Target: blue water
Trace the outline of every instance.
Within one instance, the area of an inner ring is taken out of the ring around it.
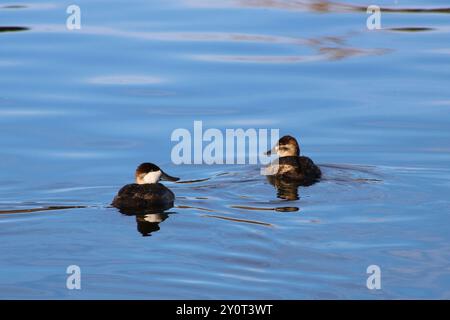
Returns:
[[[82,30],[66,30],[67,8],[72,2],[52,1],[26,3],[11,1],[0,5],[0,298],[45,299],[123,298],[128,299],[192,298],[249,299],[349,299],[450,298],[450,165],[450,10],[429,10],[448,7],[448,1],[378,1],[379,6],[393,10],[382,12],[382,30],[370,31],[366,28],[366,1],[327,4],[323,1],[172,0],[168,1],[77,1],[82,13]],[[299,200],[283,201],[254,165],[174,165],[171,160],[171,132],[179,127],[192,130],[194,120],[202,120],[205,128],[274,128],[298,138],[303,152],[321,166],[324,176],[320,183],[298,189]],[[108,206],[119,188],[132,180],[137,164],[147,161],[156,163],[169,173],[192,183],[166,183],[177,195],[175,207],[158,217],[127,216]],[[77,264],[81,269],[81,290],[66,289],[66,267]],[[366,285],[368,265],[380,266],[382,290],[369,290]],[[22,31],[5,27],[24,27]]]

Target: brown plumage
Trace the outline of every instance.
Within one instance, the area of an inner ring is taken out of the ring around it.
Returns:
[[[272,150],[267,152],[267,154],[276,153],[280,156],[270,165],[268,169],[277,179],[282,179],[288,181],[292,181],[305,186],[310,185],[316,182],[320,179],[322,174],[320,168],[309,158],[305,156],[300,156],[300,148],[296,139],[291,136],[283,136]]]

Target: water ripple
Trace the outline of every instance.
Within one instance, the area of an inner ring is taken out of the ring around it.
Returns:
[[[108,76],[96,76],[89,79],[88,80],[89,83],[97,84],[112,85],[140,85],[155,84],[163,82],[163,79],[156,77],[152,76],[138,75],[112,75]]]

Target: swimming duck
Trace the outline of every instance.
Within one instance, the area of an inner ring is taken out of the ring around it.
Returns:
[[[165,210],[173,207],[175,196],[173,192],[159,182],[161,180],[174,181],[178,181],[179,178],[170,176],[164,172],[157,166],[151,163],[142,163],[136,170],[135,175],[136,183],[126,185],[122,187],[114,199],[112,205],[117,208],[124,210],[159,209]]]
[[[321,169],[309,158],[304,156],[300,156],[300,148],[298,142],[294,137],[288,135],[282,137],[274,147],[265,154],[269,155],[276,153],[279,157],[266,168],[266,172],[270,179],[280,181],[278,180],[286,181],[305,186],[310,185],[318,181],[321,177]]]

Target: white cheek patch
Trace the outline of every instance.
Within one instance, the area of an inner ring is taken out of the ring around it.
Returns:
[[[293,147],[289,145],[285,146],[281,147],[283,148],[278,148],[277,153],[280,157],[291,156],[295,154],[295,151]]]
[[[160,179],[161,175],[161,171],[153,171],[155,172],[150,172],[145,175],[143,179],[144,183],[149,184],[153,183],[157,183]]]
[[[159,223],[163,221],[163,220],[161,216],[157,214],[149,214],[144,216],[144,220],[147,222],[154,223]]]
[[[275,153],[274,151],[274,153],[278,155],[280,155],[280,150],[279,145],[276,145],[274,148]]]

